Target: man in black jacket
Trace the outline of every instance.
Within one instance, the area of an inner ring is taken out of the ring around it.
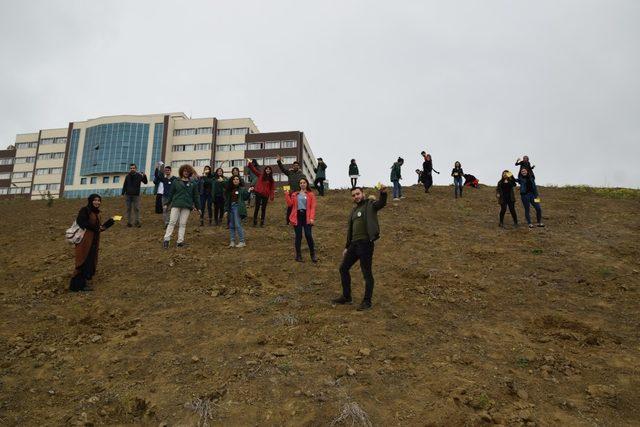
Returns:
[[[163,213],[163,220],[166,228],[169,221],[170,208],[167,207],[172,185],[177,178],[178,177],[172,176],[172,169],[170,165],[164,165],[164,168],[162,162],[159,162],[154,172],[154,177],[153,181],[155,185],[156,199],[156,213]],[[158,212],[158,203],[160,203],[160,208]]]
[[[346,247],[343,252],[343,260],[339,270],[340,272],[343,291],[342,295],[331,301],[336,304],[352,304],[350,268],[359,260],[365,283],[365,294],[362,302],[358,308],[359,311],[370,309],[374,284],[374,280],[372,272],[372,264],[374,249],[374,241],[378,239],[380,233],[377,212],[385,206],[387,201],[387,189],[381,185],[379,200],[368,199],[361,187],[352,188],[351,193],[355,206],[351,212],[349,220]]]
[[[132,163],[130,166],[130,171],[125,178],[122,191],[122,195],[126,196],[127,227],[132,227],[132,209],[135,216],[135,227],[141,227],[140,218],[140,188],[142,183],[147,184],[148,180],[146,174],[137,172],[137,165]]]

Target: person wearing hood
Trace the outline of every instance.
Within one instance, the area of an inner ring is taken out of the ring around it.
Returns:
[[[87,286],[87,281],[92,279],[96,272],[98,257],[100,237],[100,233],[110,227],[115,223],[112,217],[102,225],[100,214],[101,196],[97,194],[91,194],[88,198],[87,205],[81,208],[78,213],[76,220],[77,225],[84,230],[84,235],[81,242],[76,245],[74,249],[75,255],[75,268],[70,281],[70,290],[74,292],[83,291],[90,291],[93,289]]]
[[[393,184],[393,200],[395,201],[399,200],[405,197],[402,194],[402,187],[399,181],[402,179],[401,172],[401,168],[404,162],[403,158],[399,157],[396,162],[392,165],[390,179]]]
[[[536,212],[537,226],[540,227],[544,227],[542,220],[542,213],[539,200],[540,201],[538,192],[534,177],[530,175],[527,169],[525,168],[520,170],[520,175],[516,180],[520,185],[520,192],[521,198],[525,212],[525,217],[527,221],[529,228],[535,227],[532,223],[530,215],[530,207],[532,204]]]
[[[126,176],[123,185],[122,192],[121,194],[125,196],[127,224],[127,227],[131,227],[135,224],[136,227],[141,227],[140,218],[140,189],[142,183],[147,184],[148,180],[146,174],[138,172],[136,164],[132,163],[130,166],[130,171]],[[133,224],[132,223],[132,214],[133,216]]]
[[[316,168],[314,168],[314,172],[316,173],[316,177],[314,181],[314,187],[317,189],[320,196],[324,196],[324,182],[326,179],[326,172],[327,166],[325,162],[324,162],[322,158],[318,158],[318,163]]]

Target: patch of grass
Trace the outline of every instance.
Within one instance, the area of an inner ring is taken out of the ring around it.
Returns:
[[[519,356],[516,362],[519,367],[523,369],[527,368],[529,364],[529,360],[525,357],[521,356],[520,358]]]
[[[535,248],[537,249],[533,249],[532,252],[535,255],[539,255],[543,253],[543,250],[541,249]]]
[[[616,199],[627,199],[640,198],[640,190],[636,189],[626,188],[615,188],[593,187],[582,185],[577,186],[566,186],[562,188],[565,188],[575,190],[575,191],[585,193],[589,193],[597,195],[604,197]]]
[[[603,277],[608,278],[606,277],[611,277],[615,272],[615,270],[611,267],[607,266],[603,266],[598,269],[598,274],[599,274]]]
[[[489,397],[486,394],[482,393],[478,398],[478,405],[480,408],[485,409],[489,407],[490,403]]]

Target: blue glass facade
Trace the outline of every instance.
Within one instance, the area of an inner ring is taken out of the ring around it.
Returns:
[[[130,163],[137,163],[139,171],[148,171],[146,159],[149,131],[149,124],[123,122],[117,123],[100,125],[87,128],[85,136],[81,170],[80,175],[90,175],[128,172]]]
[[[69,154],[67,160],[67,166],[65,178],[65,185],[72,185],[74,177],[75,172],[75,168],[78,146],[80,131],[79,129],[73,129],[72,132],[71,140],[69,143]]]
[[[149,170],[150,173],[152,168],[154,168],[158,161],[162,160],[163,155],[162,150],[164,131],[164,123],[156,123],[154,126],[154,131],[152,153],[151,164]]]

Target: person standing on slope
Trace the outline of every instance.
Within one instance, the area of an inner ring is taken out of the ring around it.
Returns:
[[[518,221],[515,209],[515,194],[514,189],[516,185],[516,181],[510,171],[504,170],[496,187],[496,196],[501,207],[499,218],[499,226],[504,228],[504,218],[507,208],[508,208],[513,220],[515,228],[518,226]]]
[[[401,168],[404,162],[404,161],[400,156],[392,166],[391,170],[390,179],[393,184],[393,200],[395,201],[399,200],[404,197],[402,195],[402,187],[399,181],[402,179],[401,172]]]
[[[425,189],[425,193],[428,193],[433,184],[432,172],[439,174],[439,172],[434,169],[431,155],[423,151],[421,153],[424,159],[423,164],[423,168],[421,178],[423,184]]]
[[[539,201],[539,196],[534,176],[529,175],[528,169],[524,168],[520,172],[521,176],[515,180],[520,184],[520,192],[521,198],[525,212],[525,217],[527,221],[529,228],[533,228],[534,226],[531,221],[530,212],[530,207],[532,204],[536,211],[537,227],[544,227],[542,220],[542,213]]]
[[[453,177],[454,185],[454,192],[455,198],[458,198],[458,192],[460,197],[462,197],[463,183],[462,179],[464,174],[463,170],[459,161],[456,161],[452,170],[451,175]]]
[[[349,166],[348,172],[350,179],[351,183],[351,187],[352,189],[356,187],[359,176],[359,169],[355,159],[351,159]]]
[[[275,192],[275,182],[274,182],[272,169],[269,165],[264,167],[263,171],[260,171],[252,162],[248,162],[248,169],[256,176],[255,183],[253,190],[255,194],[255,205],[253,219],[253,227],[257,226],[257,218],[259,210],[261,209],[261,214],[260,227],[263,227],[265,222],[266,210],[268,201],[273,201]]]
[[[315,245],[312,234],[312,228],[315,223],[316,199],[315,195],[309,189],[309,184],[306,178],[301,178],[299,182],[300,191],[291,192],[285,192],[286,205],[291,208],[290,223],[293,225],[295,233],[295,246],[296,256],[295,260],[302,263],[301,247],[302,237],[303,231],[309,248],[311,259],[314,263],[318,261],[315,250]]]
[[[320,196],[324,196],[324,182],[326,178],[326,172],[327,166],[325,162],[324,162],[322,158],[318,158],[318,164],[316,168],[314,168],[314,172],[316,173],[316,177],[314,181],[314,187],[317,189]]]

